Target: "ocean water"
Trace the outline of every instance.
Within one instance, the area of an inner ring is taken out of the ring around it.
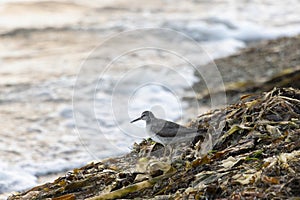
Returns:
[[[62,172],[81,166],[90,161],[123,154],[130,151],[131,145],[147,137],[143,122],[128,123],[133,119],[138,117],[145,110],[151,110],[159,117],[183,123],[189,120],[185,116],[194,117],[208,109],[194,102],[195,109],[189,109],[189,103],[182,100],[183,97],[196,97],[195,92],[190,88],[199,78],[194,73],[199,73],[209,87],[220,86],[221,78],[216,68],[204,69],[200,66],[214,59],[230,55],[254,41],[294,35],[300,33],[299,10],[299,2],[295,0],[284,1],[179,1],[175,3],[167,0],[149,2],[147,6],[140,5],[139,1],[95,1],[87,3],[83,1],[27,1],[23,0],[9,1],[2,0],[0,4],[0,65],[1,86],[0,99],[1,116],[3,120],[0,143],[1,147],[0,168],[0,192],[6,194],[13,191],[20,191],[34,186],[39,183],[39,178],[50,174]],[[221,101],[226,105],[226,97]],[[214,74],[213,78],[208,74]]]

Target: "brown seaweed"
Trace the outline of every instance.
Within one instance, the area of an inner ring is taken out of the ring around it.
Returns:
[[[291,88],[275,88],[269,92],[254,96],[250,95],[243,96],[238,103],[203,114],[189,124],[209,133],[215,126],[219,127],[214,136],[213,149],[204,155],[199,153],[203,140],[188,147],[171,162],[166,162],[160,159],[158,154],[154,154],[150,157],[145,156],[155,149],[159,149],[151,139],[145,140],[139,144],[135,144],[132,152],[127,155],[117,158],[108,159],[98,163],[91,163],[79,169],[75,169],[51,183],[45,184],[24,192],[10,196],[8,200],[17,199],[85,199],[90,198],[91,200],[120,198],[127,199],[253,199],[275,199],[300,198],[300,90]]]

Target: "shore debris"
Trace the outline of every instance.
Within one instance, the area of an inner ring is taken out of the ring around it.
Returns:
[[[291,88],[275,88],[269,92],[258,95],[247,95],[242,97],[238,103],[206,113],[193,120],[190,125],[211,133],[213,140],[213,149],[204,155],[199,155],[201,141],[187,148],[171,162],[164,162],[154,151],[152,156],[146,157],[150,152],[160,148],[151,139],[145,140],[139,144],[135,144],[131,153],[121,157],[108,159],[97,163],[91,163],[83,167],[69,172],[64,176],[58,178],[52,183],[47,183],[24,192],[10,196],[8,200],[19,199],[46,199],[61,200],[88,199],[92,200],[121,198],[126,199],[239,199],[268,199],[275,198],[282,199],[300,197],[300,90]]]

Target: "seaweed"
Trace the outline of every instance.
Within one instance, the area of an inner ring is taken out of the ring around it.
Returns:
[[[190,125],[208,133],[212,136],[212,148],[205,153],[201,149],[207,140],[195,141],[192,145],[188,145],[170,162],[160,158],[158,151],[162,150],[161,146],[149,139],[134,145],[132,152],[121,157],[108,159],[97,163],[91,163],[83,167],[69,172],[64,176],[60,177],[53,182],[42,185],[21,193],[10,196],[8,200],[17,199],[43,199],[50,198],[58,200],[75,199],[88,199],[92,200],[121,198],[126,199],[235,199],[268,199],[272,198],[283,199],[300,197],[300,90],[291,88],[275,88],[269,92],[258,95],[246,95],[241,97],[240,101],[235,104],[203,114],[191,121]]]

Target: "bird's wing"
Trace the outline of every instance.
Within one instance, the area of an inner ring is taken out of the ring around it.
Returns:
[[[177,137],[175,136],[195,137],[197,134],[197,130],[184,127],[173,122],[164,120],[157,120],[153,123],[152,124],[152,131],[161,137]],[[189,135],[190,134],[192,135]]]
[[[175,123],[163,120],[158,119],[152,122],[152,124],[151,131],[158,135],[158,136],[163,137],[175,137],[176,135],[176,131],[173,131],[179,128],[179,125]]]

